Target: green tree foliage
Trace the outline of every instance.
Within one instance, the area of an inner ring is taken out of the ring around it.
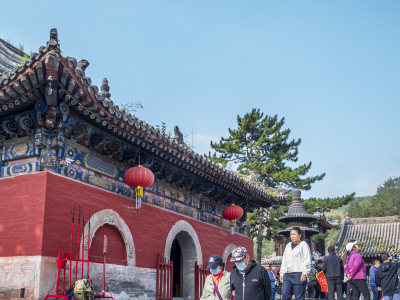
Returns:
[[[262,246],[261,256],[264,257],[270,255],[274,252],[274,241],[272,240],[263,239]],[[257,253],[257,241],[255,240],[253,240],[253,245],[254,253]]]
[[[255,173],[258,177],[259,184],[268,188],[273,188],[283,185],[287,187],[304,189],[307,190],[311,188],[311,184],[324,178],[325,174],[315,176],[305,177],[311,167],[311,162],[294,167],[293,166],[298,160],[298,147],[301,143],[301,139],[289,139],[290,129],[284,128],[284,118],[280,118],[276,115],[272,116],[265,115],[258,109],[253,109],[250,113],[246,113],[243,117],[237,115],[237,128],[233,129],[229,128],[229,136],[221,138],[219,142],[211,142],[211,147],[215,152],[207,155],[212,161],[222,164],[225,168],[229,162],[236,166],[238,171],[244,174],[249,174],[250,171]],[[280,226],[276,223],[280,213],[274,209],[264,209],[260,207],[255,211],[249,214],[249,220],[252,236],[257,236],[257,261],[261,263],[261,254],[262,242],[265,237],[271,239],[276,231]]]
[[[278,231],[286,228],[286,224],[278,221],[279,217],[283,216],[284,212],[287,212],[288,208],[287,206],[280,206],[276,207],[263,208],[263,212],[262,233],[264,238],[268,240],[280,238],[277,234]],[[259,230],[259,209],[255,209],[247,214],[247,220],[249,225],[250,231],[250,237],[257,238]]]
[[[325,251],[327,252],[329,246],[333,245],[333,247],[336,243],[339,237],[341,229],[341,219],[342,219],[340,215],[333,215],[329,216],[329,219],[338,221],[339,227],[330,229],[325,233]]]
[[[400,215],[400,176],[395,178],[390,178],[383,183],[383,185],[379,186],[376,194],[372,197],[365,200],[361,202],[355,202],[351,203],[347,209],[349,216],[353,218],[375,217],[379,217],[396,215]]]
[[[321,241],[322,240],[323,240],[327,237],[327,233],[320,233],[313,235],[311,238],[311,242],[317,243]]]
[[[348,215],[352,218],[370,217],[374,214],[370,209],[374,207],[373,200],[369,199],[362,202],[356,202],[351,204],[347,209]]]
[[[225,166],[230,162],[237,166],[237,170],[247,175],[250,170],[259,175],[261,183],[270,188],[277,187],[280,185],[307,190],[311,189],[311,184],[324,178],[325,173],[316,176],[304,177],[309,171],[311,167],[311,162],[295,167],[289,166],[288,163],[292,165],[298,161],[298,147],[301,143],[301,139],[293,140],[289,140],[290,129],[283,128],[285,120],[276,115],[272,116],[265,115],[258,109],[253,109],[250,113],[246,113],[243,117],[237,116],[237,128],[233,129],[229,128],[229,136],[221,138],[219,142],[211,142],[211,148],[216,152],[207,156],[212,160]]]
[[[339,237],[340,233],[340,228],[331,228],[333,229],[329,229],[326,233],[325,241],[325,245],[326,251],[328,250],[327,248],[332,245],[334,246],[336,243]]]
[[[302,201],[308,213],[314,213],[312,212],[322,211],[326,212],[335,209],[337,209],[353,201],[356,193],[352,193],[352,194],[341,197],[331,198],[310,198],[306,200]]]

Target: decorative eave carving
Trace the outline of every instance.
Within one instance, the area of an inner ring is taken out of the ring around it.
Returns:
[[[132,115],[122,110],[112,102],[108,80],[103,80],[101,89],[91,83],[91,79],[85,76],[85,71],[89,64],[85,59],[78,62],[75,58],[63,57],[60,52],[57,30],[53,28],[50,33],[50,39],[46,47],[41,47],[39,51],[14,71],[7,74],[6,78],[0,79],[0,117],[3,111],[11,110],[22,103],[36,100],[35,93],[43,93],[37,88],[46,84],[43,96],[46,101],[47,109],[45,113],[45,126],[51,130],[56,124],[55,116],[56,112],[54,103],[59,99],[68,105],[71,110],[81,115],[84,119],[118,138],[140,147],[142,151],[153,155],[164,162],[170,163],[204,181],[208,181],[218,188],[212,192],[223,195],[222,191],[227,190],[246,200],[246,204],[257,206],[267,206],[282,199],[275,199],[268,193],[254,184],[244,183],[242,179],[233,172],[227,170],[203,156],[195,152],[182,142],[181,137],[171,138]]]

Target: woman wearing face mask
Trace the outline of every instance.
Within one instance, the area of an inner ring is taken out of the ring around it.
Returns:
[[[291,242],[287,244],[284,251],[280,273],[280,281],[283,283],[282,288],[282,300],[290,300],[294,291],[296,300],[305,300],[305,295],[307,280],[307,275],[311,270],[311,252],[307,243],[301,239],[302,235],[302,230],[298,227],[293,227],[290,232]]]
[[[211,255],[208,261],[207,269],[209,269],[211,274],[207,276],[205,282],[201,298],[203,300],[231,300],[232,294],[230,287],[230,273],[224,270],[224,263],[222,259],[219,255]]]

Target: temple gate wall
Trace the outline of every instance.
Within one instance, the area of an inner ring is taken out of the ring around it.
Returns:
[[[127,266],[107,264],[107,280],[111,290],[118,300],[130,297],[154,298],[157,254],[164,255],[167,237],[172,228],[178,221],[183,220],[191,226],[197,235],[201,250],[202,260],[206,262],[209,255],[218,253],[222,255],[226,247],[231,244],[246,246],[252,254],[253,248],[251,239],[239,234],[232,235],[228,230],[185,216],[157,206],[144,203],[140,211],[136,212],[134,200],[96,187],[49,172],[38,173],[0,179],[0,236],[2,241],[8,241],[0,246],[0,269],[7,269],[10,274],[15,274],[13,283],[6,283],[0,275],[0,293],[11,295],[20,292],[20,288],[25,288],[25,299],[42,299],[55,280],[56,272],[55,260],[58,248],[62,247],[62,253],[69,252],[69,246],[72,211],[74,206],[84,208],[87,216],[89,208],[92,216],[105,209],[114,210],[127,225],[133,239],[135,263]],[[92,263],[90,274],[96,286],[101,274],[101,265],[95,267]],[[20,273],[11,270],[12,268],[26,270]],[[10,267],[10,259],[17,262]],[[127,249],[128,256],[131,251]]]

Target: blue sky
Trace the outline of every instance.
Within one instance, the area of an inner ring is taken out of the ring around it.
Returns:
[[[177,124],[191,144],[193,134],[194,149],[201,154],[209,150],[209,142],[227,134],[227,128],[235,126],[236,117],[258,107],[267,114],[285,117],[287,127],[291,129],[293,138],[301,138],[299,163],[313,162],[310,175],[326,172],[326,177],[302,196],[333,197],[355,192],[360,196],[374,194],[378,185],[389,177],[400,176],[400,90],[400,1],[266,1],[145,0],[117,1],[4,1],[0,2],[0,37],[17,45],[22,43],[27,51],[35,51],[48,40],[50,27],[57,27],[63,55],[89,60],[90,65],[86,73],[100,87],[102,78],[107,77],[110,83],[112,98],[115,102],[141,101],[146,107],[136,115],[154,126],[166,122],[170,131]]]

